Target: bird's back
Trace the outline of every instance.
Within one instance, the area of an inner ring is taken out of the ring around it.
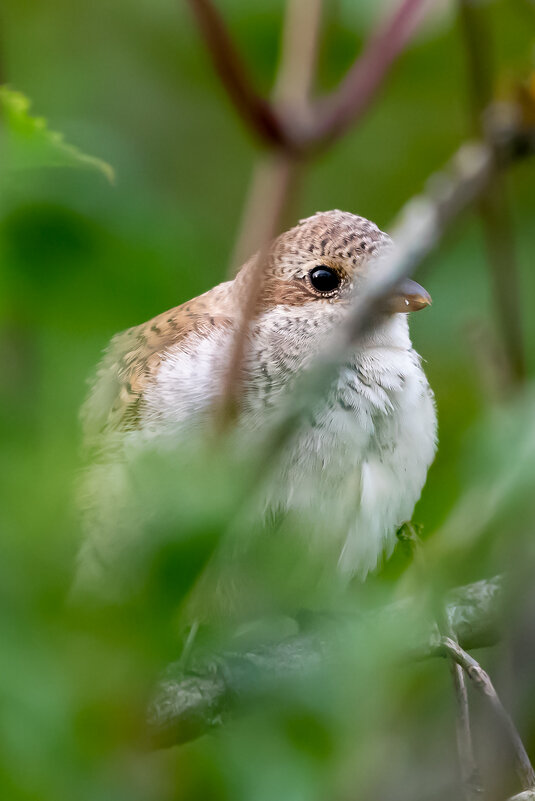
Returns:
[[[228,282],[217,286],[194,299],[160,314],[148,321],[119,333],[113,337],[98,368],[87,399],[82,410],[85,443],[93,450],[106,447],[107,438],[121,432],[131,431],[141,428],[147,392],[158,380],[159,373],[165,359],[177,349],[188,350],[188,340],[194,341],[232,327],[236,312]]]
[[[436,418],[432,394],[410,341],[406,315],[398,312],[416,310],[428,305],[431,299],[408,294],[400,287],[395,302],[381,313],[364,339],[356,344],[332,389],[281,452],[276,475],[267,480],[263,508],[297,512],[305,522],[304,528],[332,541],[346,572],[364,574],[375,566],[385,546],[391,545],[396,527],[412,514],[436,448]],[[97,456],[87,474],[86,499],[88,539],[83,549],[82,564],[92,550],[127,549],[132,526],[117,510],[129,506],[128,463],[149,444],[184,449],[185,441],[206,429],[204,423],[225,383],[235,331],[239,330],[247,278],[257,279],[254,256],[231,282],[220,285],[201,296],[114,337],[102,362],[84,411],[86,441]],[[258,440],[270,436],[270,421],[276,420],[299,374],[323,351],[331,336],[347,317],[369,271],[379,269],[375,254],[392,246],[389,238],[371,222],[347,213],[336,211],[318,214],[277,238],[269,252],[242,363],[238,436],[249,453],[255,451]]]

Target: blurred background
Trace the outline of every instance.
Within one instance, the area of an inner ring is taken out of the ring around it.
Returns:
[[[4,1],[0,13],[0,80],[30,98],[32,112],[82,152],[106,161],[116,173],[112,184],[100,169],[61,165],[4,147],[0,157],[0,415],[2,480],[0,487],[0,781],[9,799],[206,799],[310,801],[314,799],[436,799],[460,797],[455,748],[455,712],[447,665],[441,661],[379,670],[372,656],[361,664],[357,689],[346,671],[278,689],[223,731],[185,746],[146,756],[142,740],[144,702],[157,670],[175,653],[162,618],[170,614],[168,600],[107,614],[64,606],[80,536],[73,489],[81,464],[78,413],[99,355],[112,335],[204,291],[227,276],[250,177],[260,150],[228,104],[186,4],[172,0]],[[533,600],[531,593],[534,455],[520,446],[533,443],[535,423],[529,385],[503,400],[498,371],[489,376],[488,346],[499,335],[480,220],[470,212],[454,226],[418,276],[434,298],[432,309],[411,319],[412,335],[437,398],[441,446],[414,516],[430,546],[431,570],[444,570],[436,580],[450,587],[512,569],[518,604],[510,610],[509,644],[485,655],[533,753],[535,745]],[[465,51],[454,4],[442,3],[400,59],[363,122],[307,168],[295,214],[300,217],[333,207],[355,212],[387,229],[399,209],[471,134]],[[319,92],[330,89],[349,67],[371,28],[388,11],[388,2],[326,1],[317,83]],[[519,305],[529,377],[535,368],[534,269],[535,161],[516,165],[506,177],[522,286]],[[220,0],[218,4],[260,86],[268,93],[277,59],[284,6],[282,0]],[[498,95],[507,95],[533,70],[535,17],[529,1],[482,3],[494,33]],[[407,555],[398,553],[369,584],[369,597],[392,598],[407,567]],[[450,523],[474,485],[488,491],[478,496],[478,507],[499,506],[473,534],[473,508],[461,516],[467,528]],[[515,789],[510,766],[504,766],[487,797],[505,798]],[[499,740],[489,737],[481,756],[496,769]],[[484,711],[476,724],[485,732]]]

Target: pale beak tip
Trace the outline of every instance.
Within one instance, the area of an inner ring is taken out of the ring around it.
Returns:
[[[393,302],[393,309],[399,312],[408,313],[418,311],[432,304],[432,298],[425,288],[412,279],[405,279],[400,285],[398,291],[394,297]]]
[[[420,293],[412,298],[412,304],[416,310],[420,310],[428,306],[432,306],[432,299],[430,295],[424,289],[424,293]]]

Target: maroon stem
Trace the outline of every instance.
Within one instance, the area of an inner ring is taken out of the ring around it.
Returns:
[[[315,122],[310,137],[312,143],[327,143],[338,137],[364,113],[386,77],[393,64],[410,40],[424,16],[424,8],[429,0],[402,0],[400,5],[369,40],[360,56],[356,60],[337,90],[324,99],[317,102],[315,108]]]
[[[222,431],[234,419],[240,408],[240,399],[243,382],[243,364],[246,356],[249,328],[257,310],[257,305],[263,289],[271,242],[279,232],[281,219],[296,176],[295,169],[297,163],[281,154],[278,164],[274,166],[270,197],[266,199],[266,211],[260,243],[260,248],[255,258],[255,263],[251,268],[243,287],[240,325],[235,334],[228,367],[222,389],[222,398],[216,417],[217,428]]]
[[[205,41],[216,71],[230,98],[243,119],[265,144],[290,150],[293,149],[293,143],[288,135],[285,127],[271,104],[256,91],[249,77],[248,72],[233,42],[222,18],[211,0],[187,0],[194,14]]]
[[[281,149],[290,155],[317,149],[337,138],[364,113],[383,82],[396,59],[405,48],[423,17],[424,7],[430,0],[403,0],[395,12],[372,37],[338,88],[328,96],[312,106],[309,123],[279,115],[274,105],[257,92],[220,14],[210,0],[187,0],[193,10],[216,70],[238,112],[256,135],[268,146]]]

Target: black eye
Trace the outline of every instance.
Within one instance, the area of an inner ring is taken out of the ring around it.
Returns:
[[[335,270],[325,265],[321,265],[311,270],[309,275],[312,286],[318,291],[327,293],[336,290],[340,284],[340,278]]]

